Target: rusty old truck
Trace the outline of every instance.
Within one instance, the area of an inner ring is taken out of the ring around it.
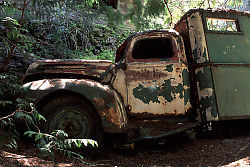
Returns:
[[[137,139],[161,137],[185,131],[203,124],[214,123],[224,120],[250,119],[250,51],[249,47],[250,25],[249,13],[230,10],[192,9],[185,14],[175,25],[174,30],[157,30],[137,33],[130,36],[120,45],[115,54],[115,63],[105,60],[48,60],[35,62],[29,66],[23,79],[24,87],[28,88],[28,95],[36,99],[37,108],[47,120],[41,127],[46,133],[56,129],[61,129],[65,131],[73,138],[90,138],[98,140],[105,134],[122,134],[124,140],[130,142]]]

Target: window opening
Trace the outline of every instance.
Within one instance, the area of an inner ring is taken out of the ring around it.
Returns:
[[[135,45],[134,45],[132,53],[132,57],[135,59],[146,59],[163,58],[171,58],[174,56],[175,52],[174,53],[173,43],[171,38],[163,37],[155,37],[153,38],[147,38],[136,41]]]
[[[239,32],[239,29],[237,27],[236,20],[231,19],[227,19],[213,18],[206,18],[207,25],[207,29],[210,30],[214,31],[218,31],[235,32]]]

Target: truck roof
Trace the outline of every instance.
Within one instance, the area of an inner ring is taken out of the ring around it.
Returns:
[[[187,16],[193,13],[198,12],[202,13],[211,14],[214,16],[218,15],[218,16],[222,14],[225,15],[242,15],[250,17],[250,12],[246,11],[243,11],[245,12],[229,9],[230,10],[215,8],[216,9],[212,8],[204,9],[202,8],[198,8],[200,9],[192,9],[186,12],[181,18],[175,25],[175,27],[179,24],[180,20],[181,22],[182,20],[187,18]]]

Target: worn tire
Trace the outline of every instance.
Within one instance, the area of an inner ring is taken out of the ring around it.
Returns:
[[[40,113],[46,118],[46,122],[42,125],[41,129],[48,134],[54,130],[64,130],[69,136],[69,138],[88,139],[92,139],[97,140],[100,144],[102,137],[101,124],[95,111],[93,107],[87,101],[80,97],[76,96],[59,96],[61,97],[54,98],[41,108]]]

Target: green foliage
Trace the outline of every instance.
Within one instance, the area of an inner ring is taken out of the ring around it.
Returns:
[[[159,17],[164,11],[165,13],[165,5],[163,1],[161,0],[148,0],[147,3],[147,5],[145,7],[145,13],[146,13],[150,16],[155,17]]]
[[[102,6],[101,10],[105,15],[107,17],[107,21],[109,26],[114,28],[118,26],[116,25],[122,25],[123,19],[123,18],[122,14],[118,11],[114,11],[114,9],[110,6],[104,6],[106,5]]]
[[[24,100],[18,97],[21,95],[24,91],[25,93],[25,88],[22,87],[20,81],[20,79],[12,73],[8,73],[10,74],[0,74],[0,114],[3,114],[3,112],[6,112],[7,107],[8,109],[13,111],[14,110],[18,108],[16,107],[20,107],[24,108],[29,105],[26,101],[21,101]],[[19,105],[21,106],[16,106]],[[8,112],[7,113],[8,115]]]
[[[17,20],[9,17],[4,17],[6,18],[0,18],[0,27],[2,31],[0,31],[0,44],[2,43],[6,50],[5,54],[7,55],[7,54],[12,46],[16,44],[18,46],[19,50],[19,52],[23,53],[28,52],[32,52],[33,50],[33,46],[35,46],[35,42],[33,38],[27,35],[28,31],[26,29],[22,28],[21,27],[21,26]],[[15,42],[16,40],[17,42],[17,43]],[[18,51],[17,49],[16,52]]]
[[[20,79],[13,72],[8,74],[0,74],[0,130],[9,133],[9,138],[5,144],[8,147],[17,148],[17,144],[16,140],[20,137],[20,133],[23,133],[22,130],[37,129],[37,125],[40,121],[45,119],[37,111],[32,103],[33,99],[27,98],[23,96],[27,90],[21,86]],[[2,137],[0,136],[0,142]]]
[[[211,0],[206,1],[204,0],[191,1],[175,0],[134,0],[134,4],[130,5],[129,12],[127,16],[130,20],[135,26],[137,31],[155,29],[172,28],[174,24],[178,21],[183,14],[189,10],[195,8],[233,8],[238,10],[243,8],[247,10],[247,4],[244,4],[242,0],[229,0],[224,3],[219,1]]]
[[[164,16],[167,12],[166,13],[166,8],[164,3],[163,0],[139,0],[135,0],[135,4],[130,7],[129,10],[127,17],[128,18],[129,18],[131,22],[135,25],[137,31],[143,30],[156,29],[160,29],[164,28],[163,21],[165,16]]]
[[[80,154],[70,150],[70,149],[75,148],[80,148],[83,146],[88,146],[89,144],[93,147],[98,146],[98,144],[96,141],[89,139],[67,139],[68,135],[67,133],[66,133],[62,130],[54,130],[51,134],[51,135],[32,131],[28,131],[23,134],[30,136],[28,137],[30,137],[34,138],[37,143],[37,146],[42,154],[43,156],[51,155],[51,156],[54,162],[55,160],[54,158],[56,153],[58,153],[69,157],[73,157],[83,159],[83,156]]]
[[[124,26],[119,26],[122,22],[122,15],[118,12],[114,12],[111,7],[99,7],[100,5],[98,0],[75,1],[71,0],[57,1],[50,1],[32,0],[25,12],[25,17],[23,23],[23,29],[19,31],[17,25],[10,27],[3,23],[0,26],[4,33],[0,33],[0,46],[0,55],[6,56],[12,45],[14,40],[18,38],[17,49],[14,51],[28,56],[33,55],[38,58],[59,59],[57,58],[68,59],[73,59],[77,58],[86,59],[95,59],[106,58],[110,60],[114,60],[113,56],[116,48],[129,34]],[[15,23],[20,19],[20,12],[16,9],[21,6],[13,5],[5,6],[0,12],[0,20],[6,20],[7,17]],[[107,52],[110,55],[104,56]],[[109,41],[113,41],[110,45]],[[119,33],[125,33],[122,35]]]

